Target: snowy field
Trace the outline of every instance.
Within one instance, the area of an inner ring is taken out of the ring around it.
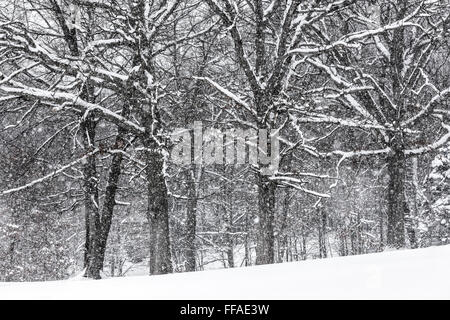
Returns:
[[[67,281],[40,283],[0,283],[0,299],[216,299],[450,299],[450,246],[413,250],[408,250],[361,256],[345,257],[257,267],[210,271],[186,274],[177,274],[164,276],[119,278],[96,281],[74,279]]]

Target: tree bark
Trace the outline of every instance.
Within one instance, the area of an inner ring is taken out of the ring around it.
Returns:
[[[318,231],[319,238],[318,236],[319,244],[319,252],[320,258],[327,258],[326,237],[327,217],[327,215],[324,207],[319,207],[318,211],[319,225]]]
[[[225,242],[227,249],[226,249],[228,268],[235,268],[234,257],[234,239],[232,234],[234,230],[233,223],[233,196],[231,187],[228,183],[225,187],[225,197],[224,202],[226,205],[224,206],[225,222],[226,226],[225,227]]]
[[[93,260],[96,254],[95,249],[95,242],[100,230],[99,196],[98,192],[96,163],[95,154],[86,159],[86,162],[83,167],[84,185],[84,199],[85,221],[86,234],[85,239],[85,246],[84,265],[86,270],[85,277],[96,279],[100,279],[100,275],[99,271],[89,270],[89,267]],[[90,115],[82,124],[81,128],[83,136],[83,141],[84,147],[87,153],[92,151],[95,138],[96,123]]]
[[[115,152],[112,158],[107,187],[106,186],[105,198],[101,213],[99,227],[95,239],[89,244],[92,246],[91,251],[91,256],[90,261],[88,261],[86,273],[88,277],[92,277],[96,278],[100,277],[100,272],[103,271],[106,248],[112,222],[114,209],[116,204],[116,196],[119,180],[121,173],[121,167],[123,159],[123,154],[119,152]],[[125,147],[125,140],[126,130],[119,127],[114,147],[115,150],[123,150]],[[126,106],[121,114],[124,116],[128,116],[128,108]]]
[[[396,110],[392,108],[387,108],[389,117],[396,131],[390,135],[390,146],[392,150],[392,154],[388,158],[388,171],[389,177],[388,200],[388,218],[387,241],[387,246],[393,248],[403,248],[405,245],[405,213],[407,206],[405,195],[406,169],[406,158],[404,154],[405,147],[403,134],[400,125],[405,103],[403,95],[403,81],[400,70],[404,69],[405,34],[404,28],[399,28],[394,30],[390,46],[391,58],[389,62],[390,66],[390,73],[392,84],[393,101],[396,106]],[[406,15],[408,4],[405,2],[398,2],[398,9],[395,14],[397,19],[403,19]]]
[[[150,274],[155,275],[171,273],[173,270],[171,259],[169,223],[168,192],[164,175],[163,173],[164,161],[162,154],[157,151],[147,151],[148,206],[147,216],[150,228]]]
[[[259,219],[257,229],[256,265],[273,264],[275,260],[274,244],[275,244],[274,226],[275,220],[275,199],[276,183],[270,180],[268,176],[263,174],[263,170],[266,165],[259,163],[261,168],[257,174],[258,198]],[[258,117],[258,128],[261,130],[266,130],[270,133],[273,124],[265,120],[265,115],[272,104],[271,94],[260,92],[255,96],[255,101]],[[271,146],[271,142],[269,138],[268,142],[267,151],[270,152]]]
[[[405,228],[407,231],[410,247],[414,249],[418,247],[418,241],[416,223],[416,219],[419,214],[419,206],[420,198],[419,196],[420,192],[418,170],[418,161],[417,157],[410,158],[410,166],[407,177],[408,182],[407,186],[406,195],[406,200],[408,204],[408,211],[405,217]]]
[[[130,24],[135,30],[140,39],[133,61],[133,65],[136,72],[128,80],[129,91],[128,95],[131,103],[135,109],[139,111],[145,132],[141,137],[145,152],[148,206],[146,215],[149,222],[150,236],[150,275],[171,273],[173,270],[171,258],[169,221],[168,189],[167,189],[165,173],[166,166],[164,153],[168,151],[168,141],[164,139],[162,132],[164,128],[161,120],[154,76],[156,75],[153,58],[153,44],[147,33],[145,26],[147,18],[145,1],[139,0],[132,3]],[[145,94],[140,90],[139,86],[145,89]]]
[[[84,199],[85,221],[85,250],[84,257],[85,277],[96,279],[100,279],[100,270],[93,269],[90,267],[94,262],[96,256],[98,255],[96,243],[98,237],[100,233],[101,225],[99,209],[99,198],[97,180],[96,158],[92,154],[86,161],[83,167],[84,183]],[[69,48],[70,53],[75,57],[80,56],[80,50],[78,44],[78,40],[77,29],[73,27],[75,20],[68,24],[65,19],[63,11],[57,1],[52,0],[50,3],[56,18],[63,32],[64,38]],[[92,112],[82,122],[80,126],[83,139],[83,144],[85,153],[89,153],[93,150],[95,141],[97,123],[94,118]],[[93,96],[93,90],[88,81],[81,90],[81,98],[87,101],[91,101]],[[87,33],[91,36],[90,29]],[[92,15],[88,18],[92,21]],[[69,18],[74,20],[74,16]]]
[[[397,151],[388,157],[388,170],[389,178],[388,201],[388,210],[387,214],[388,218],[387,233],[387,246],[393,248],[401,248],[405,246],[405,229],[404,216],[407,206],[405,196],[405,184],[406,160],[403,152]]]
[[[197,215],[197,206],[198,202],[196,181],[195,174],[195,166],[194,164],[192,170],[189,170],[188,185],[189,191],[189,196],[186,217],[186,271],[191,272],[196,271],[196,250],[195,239],[196,235]]]
[[[275,238],[274,233],[274,226],[275,196],[276,184],[266,176],[259,174],[258,179],[258,199],[259,217],[257,234],[256,261],[256,265],[273,264],[274,262],[274,242]]]

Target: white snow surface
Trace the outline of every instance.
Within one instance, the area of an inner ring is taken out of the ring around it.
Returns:
[[[423,299],[450,299],[450,246],[443,246],[423,249],[395,251],[359,256],[345,257],[254,267],[157,276],[115,278],[97,281],[73,279],[68,281],[63,281],[40,283],[0,283],[0,299],[136,299],[140,300],[147,299],[161,300],[166,299],[178,300],[251,299]]]

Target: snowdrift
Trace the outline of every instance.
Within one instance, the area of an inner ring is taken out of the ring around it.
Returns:
[[[41,283],[0,283],[0,299],[189,299],[336,299],[450,299],[450,246],[423,249],[396,251],[360,256],[346,257],[255,267],[169,275],[165,276],[116,278],[98,281],[76,280]]]

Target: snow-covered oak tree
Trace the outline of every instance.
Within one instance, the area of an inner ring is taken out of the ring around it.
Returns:
[[[232,60],[239,66],[240,72],[238,76],[241,81],[235,79],[233,87],[222,85],[216,80],[209,77],[200,77],[226,96],[235,107],[229,120],[244,127],[271,130],[284,133],[282,140],[284,148],[280,160],[285,163],[294,150],[301,150],[305,153],[314,153],[303,135],[302,129],[294,126],[297,134],[286,139],[286,131],[292,133],[292,122],[287,112],[292,101],[299,101],[302,89],[297,87],[292,79],[298,62],[296,58],[298,53],[317,54],[331,48],[320,48],[320,43],[305,43],[309,31],[324,22],[324,19],[352,5],[356,1],[328,1],[315,3],[294,0],[290,1],[238,1],[232,0],[208,1],[209,6],[221,21],[229,38],[234,51]],[[328,198],[327,194],[311,190],[305,187],[305,178],[324,178],[319,175],[302,172],[302,168],[293,172],[279,172],[271,176],[264,175],[265,165],[260,163],[256,170],[258,190],[259,206],[257,252],[257,264],[274,263],[274,227],[276,195],[277,185],[288,186],[320,198]]]

